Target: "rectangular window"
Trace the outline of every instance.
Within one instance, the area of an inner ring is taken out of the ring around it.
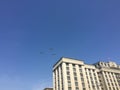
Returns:
[[[82,86],[85,87],[85,83],[82,83]]]
[[[82,69],[79,69],[80,74],[82,71]]]
[[[77,77],[74,77],[74,80],[77,81]]]
[[[69,66],[68,62],[67,64],[66,62],[66,66]]]
[[[75,67],[75,64],[73,64],[73,67]]]
[[[109,87],[109,90],[111,90],[111,87]]]
[[[70,76],[67,76],[67,80],[70,80]]]
[[[83,90],[86,90],[86,88],[83,88]]]
[[[72,90],[72,88],[70,87],[68,87],[68,90]]]
[[[71,82],[69,80],[68,82],[68,86],[71,86]]]
[[[73,71],[76,71],[76,68],[73,68]]]
[[[71,72],[67,71],[67,75],[70,75],[70,73]]]
[[[81,78],[81,81],[84,81],[84,78]]]
[[[75,82],[75,86],[78,86],[78,82]]]
[[[67,70],[69,70],[69,67],[66,67]]]
[[[95,80],[97,80],[96,76],[95,78],[94,76]]]
[[[93,83],[95,82],[91,81],[92,84],[95,84]]]
[[[79,90],[78,86],[77,88],[76,86],[76,90]]]
[[[76,72],[74,72],[74,76],[77,76]]]
[[[80,76],[83,77],[83,73],[80,73]]]

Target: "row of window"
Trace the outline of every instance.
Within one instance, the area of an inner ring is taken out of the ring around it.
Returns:
[[[103,86],[102,83],[102,78],[101,80],[102,76],[102,73],[101,72],[97,73],[96,73],[94,69],[87,69],[87,71],[86,71],[86,68],[85,68],[87,80],[88,80],[89,80],[88,77],[88,75],[89,74],[90,77],[90,82],[88,81],[88,84],[91,82],[91,83],[93,87],[97,87],[99,90],[99,86],[103,87],[101,86]],[[105,72],[104,71],[107,82],[111,82],[107,84],[109,85],[107,86],[111,86],[112,85],[111,89],[113,86],[113,89],[116,85],[117,87],[116,79],[115,81],[114,73],[109,72]],[[75,85],[77,89],[77,82],[78,84],[77,80],[78,81],[77,79],[76,66],[77,65],[72,64],[73,72],[74,79],[75,81]],[[82,84],[84,87],[84,81],[82,69],[80,65],[78,65],[79,68],[80,78],[83,83]],[[66,64],[67,75],[68,75],[67,79],[70,80],[70,72],[69,69],[70,71],[69,64]],[[116,75],[117,80],[120,86],[120,75]],[[99,85],[98,82],[97,77],[99,79],[100,83]],[[88,74],[87,72],[88,72],[89,72]],[[109,76],[109,80],[108,78]],[[116,84],[113,84],[114,83]]]
[[[99,87],[99,82],[98,82],[96,73],[94,69],[85,69],[86,71],[86,76],[88,83],[88,87],[91,88],[90,85],[91,87],[92,85],[93,90],[95,88],[97,88],[97,90],[99,90],[100,86]],[[88,76],[89,73],[89,78]],[[91,83],[91,85],[89,84]]]
[[[119,85],[120,87],[120,73],[116,73],[115,75]]]
[[[77,78],[76,68],[74,64],[72,65],[73,69],[72,67],[73,71],[73,73],[72,71],[74,78],[75,83],[74,81],[75,84],[75,90],[79,90],[78,77]],[[72,90],[71,86],[70,73],[69,64],[66,64],[66,69],[67,73],[66,71],[67,75],[68,85],[68,90]],[[85,86],[84,82],[83,73],[81,73],[82,71],[81,66],[79,66],[80,76],[81,76],[82,86],[84,87],[83,90],[85,90]]]
[[[60,90],[61,87],[62,89],[63,90],[64,90],[63,79],[62,66],[61,65],[55,69],[54,72],[54,78],[55,90]],[[61,83],[60,81],[61,78]],[[60,76],[61,76],[61,77],[60,78]],[[61,85],[61,86],[60,87],[60,85]]]
[[[111,89],[115,90],[119,90],[119,87],[118,87],[115,75],[115,73],[111,72],[106,72],[105,70],[104,74],[105,78],[104,78],[106,81],[109,88],[109,90],[113,90]]]

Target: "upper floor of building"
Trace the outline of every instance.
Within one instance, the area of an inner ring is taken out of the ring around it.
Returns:
[[[54,64],[53,69],[53,70],[57,68],[60,64],[65,63],[73,64],[78,65],[85,66],[86,68],[95,69],[104,70],[105,69],[106,70],[108,69],[113,70],[111,69],[116,70],[120,71],[120,65],[116,64],[116,63],[111,61],[107,62],[104,62],[100,61],[94,64],[87,64],[82,60],[81,60],[70,58],[63,57],[61,58],[60,59],[57,63]]]

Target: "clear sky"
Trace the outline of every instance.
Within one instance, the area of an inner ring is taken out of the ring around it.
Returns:
[[[86,64],[87,63],[91,64],[96,62],[100,60],[107,61],[111,60],[116,62],[116,63],[120,64],[120,0],[0,0],[0,90],[41,90],[45,87],[52,86],[52,67],[56,61],[58,61],[60,57],[64,56],[67,57],[84,60]]]

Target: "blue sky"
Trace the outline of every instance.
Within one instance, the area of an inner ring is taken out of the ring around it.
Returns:
[[[74,58],[83,60],[87,63],[94,63],[100,60],[107,61],[111,60],[116,62],[116,63],[120,64],[120,9],[119,0],[60,0],[5,0],[1,0],[0,3],[0,90],[41,90],[45,87],[52,86],[52,67],[55,62],[62,56]],[[50,50],[51,47],[54,50]]]

